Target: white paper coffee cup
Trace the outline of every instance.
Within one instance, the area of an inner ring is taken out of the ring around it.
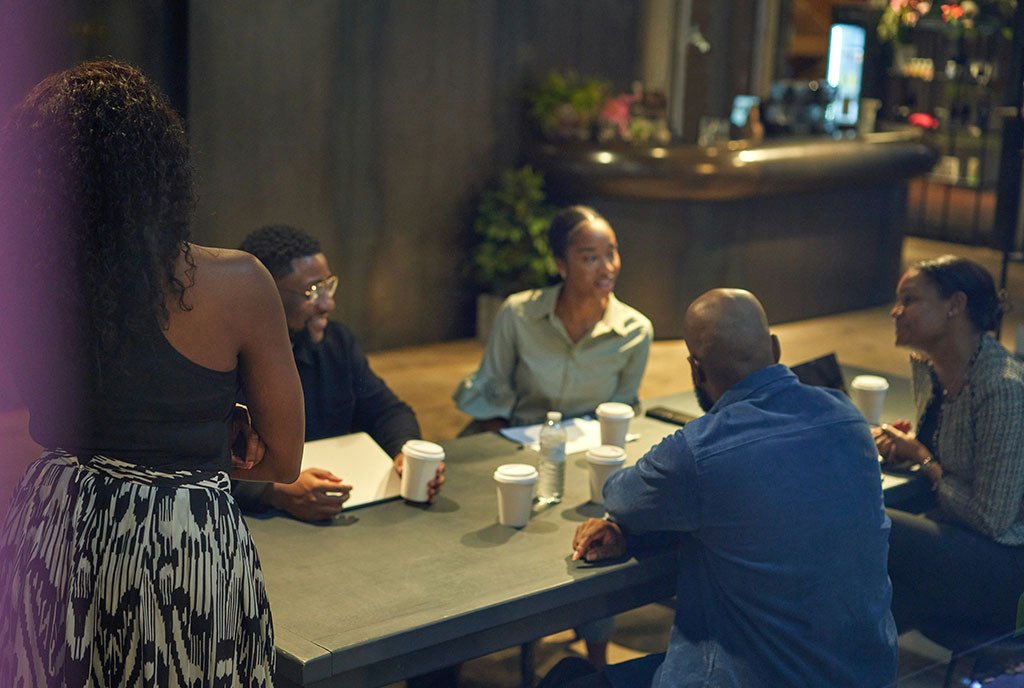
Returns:
[[[608,478],[625,464],[625,449],[612,445],[602,445],[587,451],[586,458],[588,466],[590,493],[590,501],[596,504],[603,504],[603,487]]]
[[[408,501],[423,503],[429,501],[428,484],[435,476],[439,464],[445,457],[444,450],[440,445],[422,440],[409,440],[403,445],[402,449],[405,459],[401,482],[400,495]]]
[[[602,445],[612,445],[624,448],[630,422],[636,413],[630,405],[617,402],[606,402],[599,405],[596,410],[596,414],[600,423]]]
[[[498,467],[493,475],[497,488],[498,516],[500,525],[515,527],[523,527],[527,525],[531,511],[535,486],[539,476],[537,469],[533,465],[523,464],[506,464]]]
[[[851,398],[853,402],[871,425],[879,425],[886,394],[890,384],[884,377],[873,375],[860,375],[853,378],[851,382]]]

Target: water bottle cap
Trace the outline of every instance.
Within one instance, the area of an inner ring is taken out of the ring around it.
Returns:
[[[561,422],[562,418],[562,413],[557,411],[549,411],[546,416],[548,421]]]

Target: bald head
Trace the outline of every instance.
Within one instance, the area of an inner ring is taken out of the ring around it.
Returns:
[[[710,290],[699,297],[689,306],[684,319],[684,337],[691,354],[698,362],[712,387],[722,392],[749,375],[778,361],[778,344],[769,331],[767,318],[763,308],[754,295],[742,289],[723,289]]]

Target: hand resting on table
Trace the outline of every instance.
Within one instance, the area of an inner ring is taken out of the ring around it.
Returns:
[[[264,502],[301,520],[313,521],[331,518],[339,513],[350,496],[351,486],[329,471],[318,468],[307,468],[301,472],[298,479],[290,484],[274,483],[268,484],[263,496]]]
[[[621,557],[626,553],[626,539],[619,526],[614,522],[592,518],[577,527],[573,540],[573,560],[584,560],[590,562]]]

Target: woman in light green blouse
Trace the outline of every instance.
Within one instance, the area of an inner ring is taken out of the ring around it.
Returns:
[[[571,206],[554,215],[549,231],[549,241],[562,281],[555,286],[516,293],[506,299],[496,319],[479,369],[461,382],[454,395],[458,408],[477,420],[476,430],[495,430],[506,426],[541,423],[549,410],[561,411],[566,418],[590,413],[602,402],[614,401],[637,405],[639,385],[647,362],[653,329],[649,319],[639,312],[615,298],[613,291],[621,266],[615,234],[605,218],[587,206]]]
[[[621,266],[616,237],[608,222],[591,207],[573,206],[559,211],[551,221],[548,238],[562,281],[551,287],[520,292],[507,298],[497,317],[479,369],[461,382],[454,395],[458,408],[476,419],[463,434],[542,422],[548,410],[560,411],[566,418],[592,413],[598,404],[611,400],[635,406],[653,335],[652,323],[644,315],[615,298],[613,291]],[[606,663],[606,646],[614,626],[611,617],[579,626],[576,633],[586,641],[588,659],[600,668]]]

